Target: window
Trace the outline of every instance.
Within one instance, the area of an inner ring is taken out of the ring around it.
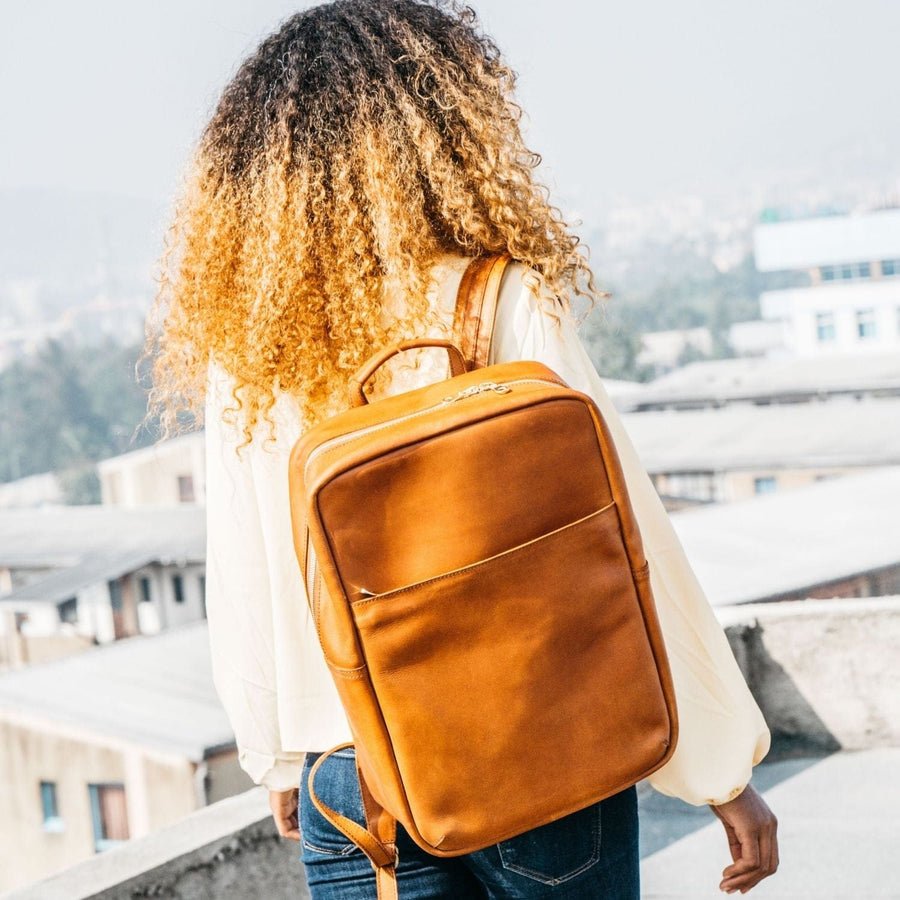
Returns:
[[[846,280],[871,277],[871,264],[868,262],[855,262],[853,263],[846,263],[839,265],[826,265],[820,266],[820,272],[823,281]]]
[[[772,476],[766,476],[762,477],[754,477],[754,490],[756,494],[770,493],[775,491],[777,487],[776,477]]]
[[[816,323],[817,341],[824,342],[834,341],[836,336],[834,317],[833,312],[816,313]]]
[[[120,579],[116,579],[108,581],[108,587],[111,605],[113,610],[118,611],[122,609],[122,585]]]
[[[49,832],[60,832],[64,830],[64,823],[59,815],[57,797],[56,783],[48,781],[40,781],[40,790],[43,819],[43,830]]]
[[[129,836],[125,791],[124,784],[88,784],[89,791],[95,852],[101,852],[128,840]]]
[[[889,276],[900,275],[900,259],[881,260],[882,276]]]
[[[857,335],[861,339],[870,339],[876,337],[876,330],[875,309],[856,310]]]
[[[140,578],[138,582],[139,586],[139,601],[145,603],[150,603],[152,598],[151,587],[151,583],[148,577],[145,576]]]
[[[203,617],[207,618],[206,601],[206,580],[205,575],[200,575],[199,578],[200,593],[202,606]]]
[[[193,479],[192,475],[178,475],[178,484],[179,502],[184,503],[191,503],[195,502],[195,496]]]
[[[73,597],[61,602],[58,606],[58,614],[61,623],[77,623],[78,619],[77,612],[77,600]]]
[[[175,602],[180,604],[184,602],[184,590],[183,577],[178,574],[172,575],[172,582],[174,598]]]

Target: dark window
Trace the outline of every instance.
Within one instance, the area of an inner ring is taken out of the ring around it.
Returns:
[[[822,266],[821,271],[822,279],[826,281],[830,281],[835,279],[835,270],[833,266]]]
[[[59,618],[62,623],[77,623],[78,619],[77,612],[77,600],[73,597],[61,602],[58,606],[58,610]]]
[[[175,602],[180,604],[184,602],[184,590],[183,577],[178,574],[172,576],[172,582],[174,598]]]
[[[122,609],[122,585],[120,579],[116,579],[108,581],[108,588],[112,609],[117,611]]]
[[[190,475],[180,475],[178,478],[178,483],[179,501],[183,503],[191,503],[195,502],[195,495],[193,477]]]
[[[205,575],[199,575],[199,581],[201,598],[202,608],[204,618],[207,618],[206,603],[206,582]]]
[[[882,268],[882,274],[885,276],[891,276],[900,274],[900,259],[890,259],[888,260],[882,260],[881,264]]]
[[[56,783],[48,781],[40,781],[40,790],[43,820],[43,827],[45,831],[62,831],[64,827],[62,820],[59,815],[57,797]]]
[[[151,583],[149,577],[140,577],[139,582],[140,602],[148,603],[152,600],[151,589]]]
[[[89,791],[95,852],[101,852],[128,840],[129,836],[125,791],[124,784],[88,784]]]

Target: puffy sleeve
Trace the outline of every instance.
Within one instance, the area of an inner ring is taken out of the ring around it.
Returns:
[[[279,725],[273,611],[263,516],[259,506],[253,459],[247,446],[240,457],[234,451],[240,442],[239,429],[222,421],[222,412],[230,403],[230,379],[212,364],[207,386],[206,417],[207,540],[206,601],[214,683],[236,736],[239,763],[253,781],[274,790],[285,790],[300,785],[304,752],[284,752]]]
[[[548,365],[572,387],[591,396],[605,418],[618,451],[649,564],[650,579],[673,676],[679,720],[679,737],[673,757],[648,779],[655,789],[695,805],[724,803],[736,797],[750,780],[752,768],[767,754],[771,737],[762,715],[745,682],[724,633],[694,573],[668,515],[570,319],[542,312],[538,285],[520,264],[509,268],[500,294],[490,362],[533,359]]]
[[[232,377],[213,363],[209,367],[206,403],[207,553],[207,613],[214,682],[235,734],[240,764],[254,782],[278,791],[299,786],[306,751],[321,751],[352,738],[337,692],[322,655],[293,544],[288,482],[290,452],[302,429],[302,414],[293,397],[280,393],[268,414],[276,426],[273,438],[265,425],[256,428],[252,442],[245,446],[241,429],[231,421],[227,411],[234,407]]]

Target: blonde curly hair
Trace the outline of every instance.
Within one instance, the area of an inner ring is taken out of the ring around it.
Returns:
[[[473,256],[503,251],[540,273],[547,289],[564,308],[570,295],[598,297],[584,249],[532,175],[541,158],[526,147],[520,132],[521,109],[513,100],[515,77],[470,8],[445,0],[335,0],[289,17],[242,65],[225,90],[201,138],[168,237],[155,307],[148,321],[145,356],[153,358],[148,415],[158,415],[163,437],[185,430],[185,418],[200,424],[210,358],[233,377],[233,413],[240,412],[245,443],[252,441],[254,425],[268,416],[279,390],[296,396],[308,426],[341,406],[347,379],[379,346],[426,332],[437,324],[428,303],[429,270],[443,253]],[[406,299],[402,320],[385,314],[389,292]]]

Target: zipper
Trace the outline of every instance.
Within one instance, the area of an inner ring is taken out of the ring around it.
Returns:
[[[554,380],[535,378],[523,378],[500,384],[493,382],[484,382],[464,390],[453,396],[446,397],[440,402],[404,416],[354,431],[331,439],[318,446],[308,457],[304,470],[304,480],[308,480],[308,470],[313,460],[325,453],[370,434],[430,413],[441,408],[476,395],[490,391],[501,394],[510,393],[514,385],[540,384],[558,387],[566,387],[563,383]]]
[[[306,558],[307,562],[306,569],[306,585],[309,604],[314,617],[317,611],[317,581],[316,577],[317,571],[317,558],[311,543],[308,526],[306,532],[306,545],[307,543]]]

